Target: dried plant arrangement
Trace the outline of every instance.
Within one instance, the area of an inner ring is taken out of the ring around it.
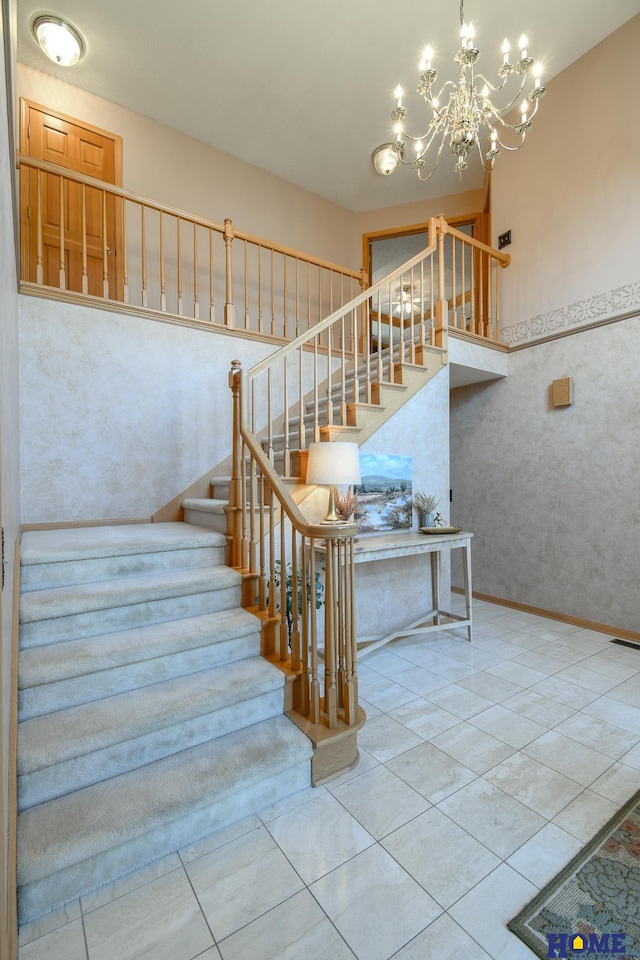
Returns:
[[[430,514],[434,512],[440,500],[434,495],[428,495],[422,492],[418,491],[413,496],[413,502],[415,507],[424,513]]]
[[[358,501],[357,495],[350,487],[344,494],[336,493],[336,509],[342,520],[349,522],[356,512]]]

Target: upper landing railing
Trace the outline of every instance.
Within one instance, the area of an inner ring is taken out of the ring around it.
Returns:
[[[196,325],[236,331],[247,337],[291,341],[348,304],[369,285],[367,275],[236,230],[230,219],[217,223],[43,161],[19,156],[21,212],[21,278],[23,291],[185,321]],[[450,227],[441,216],[434,221],[437,237],[429,236],[428,243],[438,243],[438,252],[430,267],[442,276],[416,277],[407,273],[387,295],[378,295],[370,301],[372,350],[398,340],[403,328],[419,322],[433,323],[439,278],[444,284],[445,326],[492,341],[500,340],[500,266],[506,266],[510,257]],[[331,349],[328,341],[320,341],[320,349]]]
[[[231,220],[215,222],[44,162],[21,156],[19,160],[21,191],[21,281],[45,289],[53,296],[85,297],[146,312],[236,330],[250,336],[292,340],[353,298],[366,284],[362,274],[234,229]]]

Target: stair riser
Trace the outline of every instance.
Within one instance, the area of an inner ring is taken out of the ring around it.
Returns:
[[[22,721],[56,711],[164,681],[171,678],[183,676],[254,656],[260,651],[260,636],[257,632],[241,637],[236,637],[203,647],[107,670],[40,685],[19,691],[19,720]],[[100,689],[95,689],[98,681]]]
[[[310,786],[310,760],[305,760],[249,785],[237,792],[216,798],[214,802],[198,808],[183,816],[161,825],[116,847],[74,863],[42,879],[22,884],[19,889],[19,923],[25,923],[107,883],[196,841],[256,811]]]
[[[32,564],[23,565],[21,569],[21,590],[25,592],[56,587],[90,583],[104,580],[143,576],[147,574],[199,568],[224,563],[224,545],[216,547],[208,547],[89,559],[69,560],[52,563]]]
[[[230,733],[282,714],[283,702],[283,690],[281,682],[277,687],[252,698],[216,711],[184,721],[107,748],[23,775],[18,777],[18,801],[20,811],[137,768]]]
[[[200,526],[221,533],[226,534],[227,530],[227,519],[225,513],[215,513],[199,511],[192,508],[184,508],[184,517],[186,522]]]
[[[26,649],[45,644],[88,637],[155,623],[214,612],[240,606],[241,588],[235,586],[212,591],[118,607],[91,612],[25,623],[21,626],[21,646]]]

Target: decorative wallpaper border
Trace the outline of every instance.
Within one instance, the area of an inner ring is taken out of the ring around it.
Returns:
[[[640,280],[612,290],[557,309],[501,329],[501,333],[511,346],[532,339],[536,339],[576,327],[606,319],[618,314],[640,309]]]

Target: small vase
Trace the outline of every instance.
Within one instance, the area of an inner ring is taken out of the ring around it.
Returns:
[[[422,518],[422,522],[420,526],[429,528],[434,527],[435,523],[434,513],[424,513],[423,511]]]

